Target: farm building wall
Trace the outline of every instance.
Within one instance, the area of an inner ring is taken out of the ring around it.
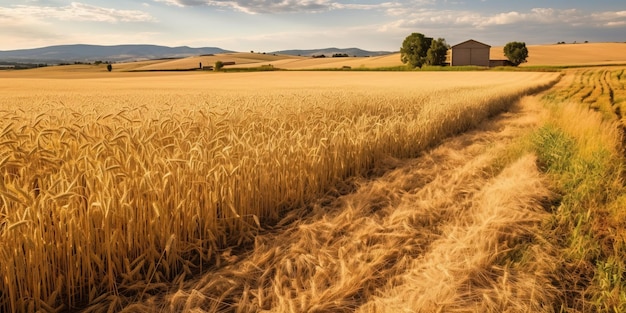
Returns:
[[[489,67],[490,63],[489,61],[490,55],[490,46],[473,40],[469,40],[451,47],[451,66],[458,66],[471,65]]]

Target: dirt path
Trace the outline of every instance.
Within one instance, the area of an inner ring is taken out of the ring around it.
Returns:
[[[556,265],[536,234],[540,223],[547,215],[544,208],[552,196],[538,170],[533,155],[515,156],[519,138],[539,122],[541,111],[536,99],[528,96],[511,110],[484,124],[476,130],[450,139],[418,158],[407,160],[387,159],[377,167],[378,178],[359,181],[355,192],[336,198],[322,200],[312,208],[291,212],[278,229],[257,237],[253,250],[242,255],[223,254],[227,264],[192,281],[182,281],[170,294],[158,296],[126,307],[128,311],[243,312],[455,312],[554,311],[550,304],[560,295],[551,287],[551,267]]]

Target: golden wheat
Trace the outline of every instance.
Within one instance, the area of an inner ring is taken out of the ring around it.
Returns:
[[[380,311],[409,312],[419,311],[474,312],[534,311],[542,307],[550,309],[562,293],[550,286],[551,268],[558,263],[549,244],[538,244],[540,221],[546,216],[541,202],[551,196],[532,156],[512,155],[504,170],[494,167],[494,162],[502,157],[519,136],[537,125],[536,102],[525,100],[511,112],[479,126],[478,130],[455,136],[417,158],[400,160],[388,157],[377,165],[382,177],[358,179],[356,190],[340,197],[328,197],[288,213],[279,229],[257,236],[253,249],[187,282],[168,294],[155,296],[130,306],[134,311],[255,312],[356,312]]]
[[[177,75],[141,78],[47,79],[17,79],[3,81],[11,92],[0,98],[0,225],[0,308],[4,311],[57,311],[83,307],[88,303],[107,303],[107,308],[95,306],[92,310],[119,310],[127,298],[140,299],[164,290],[167,284],[198,272],[205,264],[218,264],[236,256],[223,253],[225,248],[253,241],[257,230],[277,220],[290,209],[303,206],[349,177],[363,174],[385,156],[411,157],[446,137],[471,128],[489,116],[506,109],[516,98],[552,83],[558,75],[535,73],[350,73],[343,75],[324,73],[257,73],[236,75]],[[295,260],[296,267],[312,272],[316,268],[305,258]],[[310,301],[327,296],[323,286],[317,286]],[[265,291],[246,290],[262,298]],[[202,301],[203,294],[188,295]],[[360,282],[344,281],[346,287]],[[342,270],[351,270],[347,263]]]

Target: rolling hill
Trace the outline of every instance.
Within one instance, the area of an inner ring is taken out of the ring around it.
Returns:
[[[298,56],[314,56],[325,55],[326,57],[330,57],[334,54],[345,54],[351,57],[359,57],[378,56],[391,54],[393,52],[385,51],[370,51],[364,50],[357,48],[348,48],[342,49],[333,47],[333,48],[318,49],[302,50],[285,50],[273,52],[273,54],[278,54]]]
[[[192,48],[184,46],[178,47],[170,47],[154,45],[127,45],[105,46],[76,44],[78,45],[66,45],[52,46],[40,48],[5,51],[0,51],[0,62],[46,63],[50,64],[99,61],[121,62],[155,59],[170,58],[178,58],[199,55],[214,54],[232,52],[224,49],[214,47]]]
[[[75,45],[62,45],[31,49],[0,51],[0,63],[37,63],[51,64],[104,61],[115,62],[122,62],[152,60],[156,59],[183,58],[193,56],[202,56],[234,52],[215,47],[191,48],[186,46],[176,47],[170,47],[155,45],[122,45],[108,46],[77,44]],[[343,54],[360,57],[385,55],[391,53],[383,51],[368,51],[356,48],[341,49],[337,48],[326,48],[324,49],[298,50],[288,50],[269,53],[262,55],[279,55],[302,56],[325,55],[330,57],[334,54]]]

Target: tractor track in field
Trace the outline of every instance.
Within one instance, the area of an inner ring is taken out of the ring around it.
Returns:
[[[510,110],[482,124],[476,129],[449,139],[414,159],[399,160],[391,158],[379,162],[374,178],[358,180],[354,191],[345,195],[323,199],[307,208],[290,212],[277,227],[258,236],[250,249],[240,254],[227,250],[222,253],[223,263],[197,277],[181,280],[166,294],[153,295],[140,301],[126,301],[124,311],[199,312],[499,312],[555,311],[551,305],[561,296],[553,284],[557,263],[551,255],[548,243],[538,235],[541,222],[548,215],[546,209],[554,198],[532,155],[516,156],[515,147],[521,137],[541,121],[541,106],[535,97],[525,97]]]

